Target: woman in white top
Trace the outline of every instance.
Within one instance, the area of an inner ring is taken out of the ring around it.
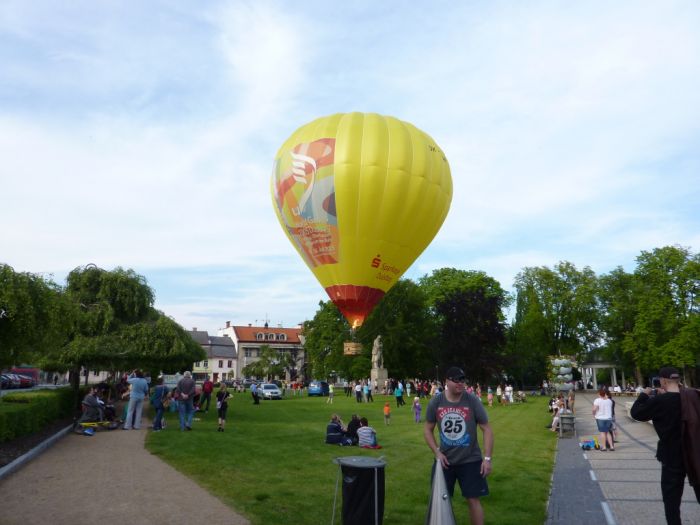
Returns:
[[[614,447],[612,438],[610,434],[610,430],[612,426],[612,403],[606,394],[605,387],[599,388],[599,397],[595,399],[593,409],[593,414],[596,420],[597,426],[600,433],[600,450],[603,451],[609,450],[614,451]]]

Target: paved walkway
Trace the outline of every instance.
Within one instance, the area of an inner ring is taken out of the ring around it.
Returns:
[[[657,525],[665,523],[660,486],[660,465],[655,457],[657,436],[651,424],[633,421],[627,414],[625,402],[635,399],[627,397],[616,397],[616,421],[619,428],[615,452],[584,451],[578,447],[578,439],[559,439],[547,524],[566,523],[570,525],[588,525],[592,523],[606,523],[610,525]],[[576,400],[576,432],[578,437],[598,434],[591,410],[595,394],[578,394]],[[692,488],[686,482],[681,509],[683,524],[700,524],[700,505],[696,502]]]
[[[98,523],[102,525],[190,525],[198,523],[210,525],[249,525],[249,522],[191,480],[146,450],[144,446],[146,431],[142,426],[141,430],[101,432],[95,436],[89,437],[69,433],[34,459],[0,481],[1,506],[0,521],[2,525],[85,523]]]
[[[148,452],[143,445],[147,430],[101,432],[93,438],[69,433],[11,474],[7,468],[0,469],[0,493],[2,497],[1,525],[23,525],[27,523],[99,523],[103,525],[161,525],[190,525],[195,522],[210,525],[249,525],[248,521],[191,480]],[[577,438],[559,439],[546,524],[588,525],[592,524],[623,525],[659,525],[665,522],[660,491],[660,466],[654,457],[657,438],[652,425],[633,421],[626,414],[625,403],[629,398],[617,398],[616,410],[619,433],[615,452],[581,451]],[[576,427],[578,436],[598,434],[591,412],[594,395],[578,394],[576,404]],[[700,524],[700,510],[691,487],[686,485],[681,510],[684,524]]]

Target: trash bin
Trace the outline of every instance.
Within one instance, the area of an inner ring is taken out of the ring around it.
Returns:
[[[382,459],[363,456],[349,456],[334,458],[334,463],[338,464],[343,477],[342,492],[343,496],[342,515],[342,525],[381,525],[383,521],[385,482],[384,468],[387,463]]]
[[[572,437],[575,432],[575,416],[572,414],[561,414],[559,417],[559,430],[560,438],[565,437]]]

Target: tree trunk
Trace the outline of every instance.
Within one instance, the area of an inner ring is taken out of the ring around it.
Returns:
[[[74,368],[69,371],[69,382],[73,390],[75,397],[77,407],[79,410],[80,406],[81,400],[79,395],[80,383],[80,367]]]
[[[644,384],[642,375],[641,370],[638,365],[635,365],[635,373],[637,384],[637,386],[645,386]]]

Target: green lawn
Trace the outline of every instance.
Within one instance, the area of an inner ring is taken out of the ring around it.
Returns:
[[[212,408],[207,415],[199,413],[192,432],[179,432],[176,414],[170,413],[166,416],[169,425],[164,432],[148,434],[147,448],[249,518],[253,524],[273,523],[318,525],[331,522],[334,494],[338,468],[331,460],[336,457],[354,455],[383,456],[387,461],[384,524],[424,524],[430,490],[430,473],[433,457],[423,439],[423,425],[414,423],[410,403],[398,410],[392,401],[391,425],[384,426],[382,411],[384,396],[377,396],[374,403],[359,405],[351,398],[344,397],[341,390],[333,405],[327,405],[325,398],[296,397],[277,401],[262,401],[259,406],[253,405],[249,394],[235,394],[230,401],[226,433],[216,432],[216,410]],[[557,436],[543,428],[551,420],[546,407],[547,398],[536,397],[523,404],[487,409],[495,436],[492,474],[489,478],[490,496],[482,499],[488,524],[544,524]],[[377,432],[381,450],[374,450],[324,445],[326,425],[333,411],[339,413],[346,423],[354,412],[366,417]],[[468,522],[467,505],[458,495],[453,503],[458,524]],[[340,508],[342,496],[339,490],[335,522],[340,524]]]

